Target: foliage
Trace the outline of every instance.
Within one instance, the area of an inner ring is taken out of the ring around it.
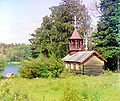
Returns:
[[[32,52],[33,57],[37,57],[39,53],[44,53],[44,55],[49,55],[47,54],[52,52],[55,53],[56,56],[60,58],[60,57],[64,57],[68,52],[68,40],[72,34],[73,33],[74,25],[74,10],[76,13],[77,17],[78,29],[77,27],[79,34],[80,32],[82,36],[84,34],[89,30],[90,26],[90,15],[89,17],[88,12],[84,4],[81,4],[83,3],[79,1],[81,0],[61,0],[62,2],[57,6],[53,6],[50,8],[51,12],[50,17],[49,16],[45,16],[43,19],[43,23],[42,23],[40,28],[38,28],[35,30],[35,34],[31,34],[31,36],[34,38],[30,39],[31,44]]]
[[[20,44],[14,43],[16,44],[11,43],[11,44],[0,43],[0,54],[7,55],[9,51],[9,48],[14,47],[21,46],[25,46],[25,44]]]
[[[1,74],[0,75],[0,81],[2,79],[6,79],[6,76]]]
[[[93,34],[94,39],[94,43],[95,43],[94,49],[100,53],[103,57],[107,59],[108,62],[105,64],[107,68],[112,69],[116,69],[117,67],[117,61],[120,61],[118,57],[120,53],[120,34],[119,30],[120,26],[119,21],[120,17],[120,13],[119,6],[120,8],[119,0],[100,0],[100,10],[102,15],[100,16],[100,20],[97,25],[97,32]],[[111,64],[113,65],[110,65]],[[116,68],[113,68],[114,67]]]
[[[20,44],[15,44],[11,43],[13,44],[8,44],[0,43],[0,54],[5,55],[7,58],[8,62],[18,62],[22,60],[23,59],[27,59],[30,55],[31,57],[31,53],[30,50],[31,50],[29,46],[30,45]]]
[[[8,80],[4,81],[3,80],[0,86],[0,101],[30,101],[29,97],[28,96],[27,92],[25,92],[25,91],[18,88],[16,89],[11,89],[10,81]]]
[[[53,55],[55,54],[52,54],[49,58],[45,57],[44,58],[41,54],[38,58],[34,59],[32,58],[29,60],[25,60],[21,61],[21,63],[18,71],[22,77],[29,78],[44,77],[58,77],[63,70],[64,66],[64,62],[58,59]]]
[[[27,59],[31,54],[30,51],[30,47],[26,45],[24,46],[11,47],[9,50],[9,53],[7,55],[9,63],[10,62],[14,62],[12,61],[19,62],[23,59]]]
[[[2,55],[0,55],[0,72],[2,72],[6,63],[7,63],[6,57]]]
[[[55,78],[57,79],[49,78],[36,78],[32,79],[20,78],[12,79],[11,82],[12,87],[10,88],[18,87],[23,89],[27,89],[29,91],[30,95],[37,99],[36,101],[74,101],[120,101],[120,95],[119,86],[120,82],[118,81],[120,75],[114,73],[108,72],[106,73],[105,71],[105,73],[99,76],[95,76],[77,75],[72,75],[72,74],[63,78]]]

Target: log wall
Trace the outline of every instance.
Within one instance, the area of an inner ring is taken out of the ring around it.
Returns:
[[[94,54],[91,58],[90,56],[90,60],[89,58],[85,63],[82,64],[74,62],[67,62],[68,68],[68,72],[73,73],[87,75],[100,75],[102,72],[104,64],[104,61],[103,61],[96,56]],[[78,68],[80,69],[76,69],[76,64],[78,64]],[[71,69],[71,64],[73,64],[73,69]]]
[[[102,72],[104,64],[104,61],[101,60],[96,56],[95,55],[93,56],[85,63],[84,64],[84,74],[89,75],[100,75]]]

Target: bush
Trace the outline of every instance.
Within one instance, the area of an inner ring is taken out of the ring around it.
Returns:
[[[7,61],[6,57],[2,55],[0,55],[0,74],[4,69],[4,67]]]
[[[5,76],[1,74],[0,75],[0,81],[2,79],[6,79],[6,76]]]
[[[23,77],[28,78],[45,77],[59,77],[59,76],[63,70],[64,66],[64,62],[59,59],[56,58],[54,54],[52,54],[49,58],[45,57],[44,58],[41,54],[38,58],[34,59],[32,58],[29,60],[24,60],[22,61],[18,70],[19,74]]]

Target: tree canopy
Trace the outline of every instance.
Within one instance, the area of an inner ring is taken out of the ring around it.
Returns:
[[[31,49],[29,45],[21,44],[12,44],[14,43],[10,44],[0,43],[0,55],[1,55],[5,56],[7,61],[10,62],[14,62],[12,61],[17,62],[18,62],[22,60],[22,59],[26,59],[31,56],[31,51],[30,53]]]
[[[119,0],[100,0],[100,10],[102,15],[100,16],[100,20],[97,25],[97,32],[93,34],[94,39],[94,43],[96,44],[94,48],[96,50],[101,54],[103,54],[101,55],[109,61],[106,63],[106,67],[110,69],[115,69],[117,66],[117,61],[119,61],[119,57],[118,59],[120,52],[120,30],[119,32],[120,28],[119,20],[120,18],[120,13],[119,6],[120,8]]]
[[[41,27],[36,29],[34,34],[32,34],[30,35],[34,38],[30,39],[32,52],[33,53],[33,57],[37,57],[40,52],[41,54],[41,52],[47,55],[48,53],[53,52],[54,52],[57,57],[64,57],[67,53],[68,55],[68,40],[72,34],[74,29],[74,12],[77,16],[77,21],[78,25],[77,27],[78,31],[82,36],[85,34],[86,34],[90,27],[90,22],[91,20],[87,10],[84,4],[79,0],[61,0],[60,4],[58,6],[54,6],[50,7],[51,12],[50,16],[45,16],[43,19],[43,23],[42,21]]]

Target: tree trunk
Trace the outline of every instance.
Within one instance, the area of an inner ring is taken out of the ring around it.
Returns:
[[[117,56],[117,70],[120,71],[120,55],[118,53]]]

